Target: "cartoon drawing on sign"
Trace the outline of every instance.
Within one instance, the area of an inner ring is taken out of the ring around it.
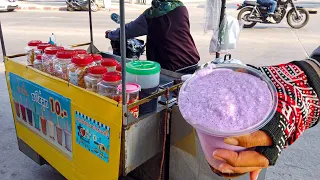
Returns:
[[[109,162],[110,142],[110,128],[107,126],[81,113],[76,111],[76,142],[84,148],[86,149],[93,154],[94,154],[106,162]]]

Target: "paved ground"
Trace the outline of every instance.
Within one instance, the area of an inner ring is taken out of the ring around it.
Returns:
[[[320,30],[319,25],[320,19],[320,15],[312,15],[309,24],[304,28],[300,30],[291,30],[285,22],[279,25],[259,25],[253,29],[244,29],[241,34],[240,41],[237,49],[232,51],[233,57],[237,58],[246,63],[250,63],[256,65],[276,64],[304,58],[320,45]],[[5,41],[8,54],[21,53],[29,40],[34,39],[40,39],[46,41],[52,32],[56,33],[58,44],[64,45],[80,43],[89,41],[89,32],[88,17],[86,12],[34,12],[20,11],[11,13],[0,13],[0,17],[4,32]],[[60,180],[64,178],[51,168],[47,166],[39,167],[32,161],[18,151],[15,136],[15,132],[6,87],[3,64],[1,62],[0,67],[0,119],[1,123],[0,130],[0,180],[52,180]],[[309,130],[293,145],[288,150],[284,152],[276,166],[267,171],[267,180],[315,180],[319,179],[318,174],[320,157],[318,156],[318,150],[320,146],[320,141],[317,135],[320,134],[320,126]],[[201,62],[207,62],[215,57],[207,53],[210,39],[210,33],[204,34],[202,29],[203,17],[203,9],[197,4],[193,4],[189,6],[191,25],[191,31],[201,56]],[[93,14],[94,38],[96,46],[101,50],[107,51],[109,48],[109,41],[104,38],[104,31],[118,27],[109,18],[110,12],[98,12]],[[144,10],[127,11],[127,20],[131,20]],[[236,4],[228,4],[228,13],[236,15],[234,8]],[[316,2],[312,6],[320,6]]]

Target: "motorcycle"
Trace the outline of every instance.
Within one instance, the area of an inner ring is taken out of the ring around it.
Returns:
[[[126,57],[128,58],[135,59],[139,59],[140,56],[144,53],[145,49],[145,45],[143,40],[135,39],[137,38],[133,38],[131,39],[127,39],[126,42]],[[115,55],[121,56],[120,45],[121,44],[120,41],[115,41],[111,40],[110,42],[113,52],[114,56]],[[120,17],[118,14],[114,13],[112,13],[110,17],[116,24],[120,24]],[[107,35],[106,38],[108,38]]]
[[[303,27],[308,23],[309,19],[309,12],[305,9],[301,7],[295,6],[295,5],[292,0],[281,0],[277,1],[277,7],[273,17],[277,24],[281,22],[286,15],[287,21],[287,22],[291,27],[295,29],[299,29]],[[254,1],[244,1],[243,4],[238,4],[238,9],[236,10],[240,10],[239,14],[238,15],[238,20],[242,22],[244,26],[244,28],[251,28],[257,24],[257,23],[261,23],[270,24],[270,23],[271,22],[267,21],[268,13],[268,7],[263,6]],[[287,12],[287,10],[290,5],[291,9]]]
[[[126,57],[132,59],[139,59],[142,54],[144,53],[145,49],[144,41],[142,40],[137,39],[133,38],[134,39],[127,39],[126,44]],[[112,40],[110,41],[114,56],[115,55],[121,56],[120,45],[120,41],[112,41]]]
[[[89,10],[89,4],[88,0],[66,0],[67,8],[68,11],[72,11],[79,10],[77,11],[85,10],[85,11]],[[91,6],[91,11],[95,12],[98,11],[98,5],[93,1],[95,0],[90,0]]]

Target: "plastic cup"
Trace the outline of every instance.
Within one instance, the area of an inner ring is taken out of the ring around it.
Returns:
[[[34,113],[33,112],[34,120],[35,128],[40,131],[40,118],[38,114]]]
[[[41,122],[41,126],[43,134],[46,135],[47,135],[47,127],[46,123],[47,125],[47,121],[44,117],[40,117]]]
[[[29,124],[32,126],[33,126],[33,113],[31,109],[27,108],[26,111],[27,109],[27,115]]]
[[[65,147],[68,151],[72,152],[72,142],[71,133],[69,133],[69,132],[65,130],[64,132],[65,134]]]
[[[202,149],[205,155],[206,159],[211,167],[212,171],[216,173],[222,175],[226,175],[215,171],[221,163],[221,161],[217,160],[212,157],[213,152],[217,149],[225,149],[234,151],[238,152],[247,149],[242,147],[229,145],[224,143],[224,138],[226,137],[239,136],[257,131],[268,123],[272,118],[276,111],[277,103],[278,101],[275,87],[274,86],[267,76],[266,76],[259,71],[253,68],[241,65],[228,64],[226,65],[218,65],[211,70],[213,71],[220,68],[225,68],[244,73],[250,74],[259,78],[267,83],[269,89],[272,96],[272,107],[269,112],[261,121],[254,125],[246,128],[242,130],[234,131],[216,131],[211,128],[202,126],[198,124],[193,123],[192,119],[188,119],[188,118],[185,112],[181,111],[182,116],[184,117],[187,122],[195,128],[201,144]],[[188,83],[193,80],[196,75],[195,74],[185,82],[180,89],[180,93],[184,91],[188,87]],[[238,176],[243,174],[227,174],[227,176],[232,177]]]
[[[27,122],[26,111],[25,105],[24,107],[21,103],[20,105],[21,112],[22,116],[22,119],[26,122]]]
[[[51,121],[47,121],[48,123],[48,133],[50,138],[54,140],[55,138],[54,139],[55,135],[54,137],[55,133],[55,130],[54,132],[55,126],[55,124]]]
[[[57,138],[58,143],[61,145],[62,145],[62,129],[58,126],[56,126]]]
[[[15,111],[18,118],[20,118],[20,104],[18,102],[14,102],[15,106]]]

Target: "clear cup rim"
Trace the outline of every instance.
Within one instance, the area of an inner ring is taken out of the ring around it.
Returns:
[[[188,119],[185,118],[182,111],[180,111],[182,116],[183,116],[186,121],[197,130],[199,130],[204,133],[213,136],[219,137],[240,136],[245,134],[249,134],[258,130],[265,126],[272,118],[276,112],[278,101],[277,92],[275,87],[271,80],[264,74],[258,70],[249,66],[237,64],[220,64],[212,66],[211,65],[212,69],[219,69],[224,68],[234,70],[234,68],[244,69],[252,73],[251,75],[258,77],[267,83],[269,89],[272,97],[272,106],[269,113],[265,115],[264,119],[258,123],[245,129],[234,131],[229,131],[225,132],[221,131],[216,131],[212,129],[196,124],[191,123]],[[181,92],[185,89],[189,82],[193,80],[193,79],[196,75],[196,73],[195,73],[188,79],[187,79],[180,89],[180,93]],[[178,96],[178,105],[180,101],[180,96]],[[245,72],[241,72],[244,73],[250,74],[251,73]]]

